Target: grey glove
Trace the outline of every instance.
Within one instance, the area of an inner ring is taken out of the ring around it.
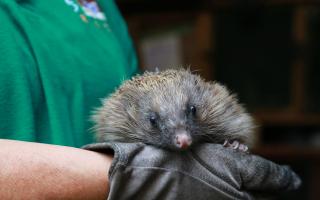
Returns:
[[[217,199],[221,200],[226,199],[254,199],[252,192],[260,194],[271,192],[287,191],[296,189],[300,186],[301,182],[300,178],[287,166],[281,166],[258,156],[236,151],[218,144],[203,144],[183,152],[174,152],[139,143],[99,143],[87,145],[83,148],[102,152],[110,150],[114,152],[114,159],[109,172],[110,187],[109,200],[134,199],[144,200],[157,199],[169,199],[200,200]]]

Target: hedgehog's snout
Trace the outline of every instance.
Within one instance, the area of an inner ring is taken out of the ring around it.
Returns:
[[[189,133],[185,130],[183,130],[179,129],[175,131],[174,139],[174,143],[176,146],[177,147],[182,150],[187,149],[192,143],[192,139]]]

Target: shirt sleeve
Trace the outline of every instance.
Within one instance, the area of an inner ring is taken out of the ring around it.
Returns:
[[[300,185],[298,176],[291,170],[285,166],[281,166],[256,156],[239,152],[214,144],[204,144],[185,152],[176,152],[168,151],[151,146],[142,144],[108,143],[87,145],[85,148],[90,150],[101,151],[108,149],[114,151],[114,160],[111,168],[109,172],[110,182],[110,191],[108,199],[198,199],[254,199],[251,191],[259,190],[262,193],[273,190],[280,191],[285,191],[296,189]],[[242,166],[239,162],[245,162],[248,158],[250,161],[247,166]],[[253,175],[259,173],[265,174],[264,179]],[[274,169],[272,173],[268,175],[270,167]],[[242,167],[250,168],[249,172]],[[264,166],[260,169],[257,165]],[[275,180],[273,175],[277,175]]]

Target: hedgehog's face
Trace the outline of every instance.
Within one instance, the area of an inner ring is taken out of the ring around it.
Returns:
[[[197,104],[190,98],[190,94],[182,89],[178,91],[177,87],[173,92],[168,88],[163,88],[167,92],[158,92],[149,94],[148,98],[141,99],[140,109],[143,120],[146,123],[144,132],[148,134],[149,138],[148,143],[170,149],[179,150],[183,150],[187,149],[198,140],[197,135],[199,135],[200,130],[198,122],[198,117],[200,110]]]

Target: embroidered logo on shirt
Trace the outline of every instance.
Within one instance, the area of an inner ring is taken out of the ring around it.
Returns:
[[[72,8],[75,13],[80,13],[80,18],[83,22],[88,23],[93,20],[93,21],[94,25],[98,28],[106,28],[110,30],[111,31],[109,26],[107,22],[107,19],[105,15],[101,10],[96,0],[64,0],[65,3]],[[91,18],[92,20],[88,20]],[[103,22],[102,24],[100,23]]]

